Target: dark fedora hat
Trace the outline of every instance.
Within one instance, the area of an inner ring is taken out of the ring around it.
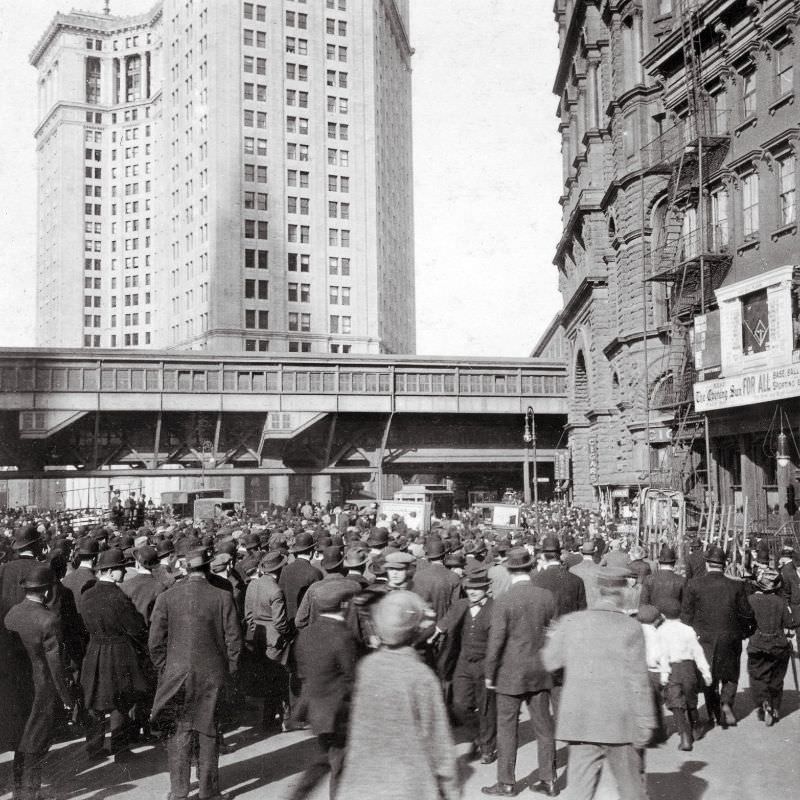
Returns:
[[[510,570],[517,570],[530,569],[532,565],[532,556],[525,547],[513,547],[508,552],[505,564],[506,568]]]
[[[708,548],[705,557],[706,562],[719,565],[724,565],[726,561],[725,553],[719,545],[713,545]]]
[[[272,550],[263,556],[260,562],[259,567],[262,572],[272,572],[276,571],[285,565],[287,561],[286,556],[278,550]]]
[[[54,577],[50,567],[43,565],[36,565],[27,576],[24,577],[20,582],[23,588],[27,590],[39,589],[51,586],[54,581]]]
[[[202,547],[193,547],[186,553],[186,565],[187,569],[199,569],[206,565],[210,564],[213,558],[212,550]]]
[[[373,528],[370,532],[366,542],[369,547],[374,548],[382,548],[387,546],[389,541],[389,532],[384,528]]]
[[[444,559],[444,565],[449,568],[463,568],[465,565],[465,555],[461,552],[449,552]]]
[[[155,566],[159,560],[158,554],[156,548],[146,545],[141,547],[134,549],[134,556],[144,568]]]
[[[344,560],[344,566],[347,568],[356,568],[365,565],[368,559],[368,553],[367,549],[359,545],[355,545],[348,548],[345,553]]]
[[[99,551],[99,544],[96,539],[89,537],[84,537],[79,542],[77,546],[76,552],[79,557],[93,557],[98,555]]]
[[[673,548],[665,544],[662,547],[659,555],[658,562],[664,564],[673,564],[677,561],[675,552]]]
[[[545,553],[553,553],[557,554],[561,552],[561,545],[557,537],[552,535],[550,536],[545,536],[542,542],[542,551]]]
[[[249,533],[244,537],[243,542],[244,546],[246,550],[253,550],[259,548],[261,544],[261,540],[259,535],[255,533]]]
[[[14,541],[12,545],[14,550],[19,550],[27,548],[41,540],[41,536],[35,525],[26,525],[16,530],[14,534]]]
[[[295,536],[294,543],[289,549],[289,553],[296,553],[307,552],[315,547],[315,542],[313,537],[310,533],[302,532]]]
[[[438,537],[431,537],[427,542],[425,546],[425,554],[430,559],[437,559],[442,558],[448,553],[449,549],[442,539]]]
[[[320,564],[323,570],[328,571],[333,570],[343,564],[343,555],[342,548],[328,545],[321,550],[322,558]]]
[[[462,580],[462,584],[466,589],[473,588],[485,588],[491,585],[491,580],[488,575],[488,568],[476,568],[474,569],[467,570]]]
[[[100,553],[95,565],[95,570],[99,571],[115,569],[124,569],[127,564],[124,554],[119,548],[111,548]]]

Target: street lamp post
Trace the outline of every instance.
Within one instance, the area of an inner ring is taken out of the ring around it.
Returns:
[[[206,471],[207,455],[208,457],[208,465],[213,467],[215,462],[214,453],[214,446],[212,442],[208,440],[202,441],[201,450],[201,471],[202,489],[206,489]]]
[[[523,438],[525,444],[524,479],[524,502],[529,505],[533,499],[537,534],[539,529],[538,484],[535,413],[532,407],[528,406],[526,411]],[[531,486],[530,471],[531,449],[533,464],[533,498],[531,498]]]

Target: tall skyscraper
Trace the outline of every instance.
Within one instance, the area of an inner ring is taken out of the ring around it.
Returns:
[[[39,72],[38,333],[40,346],[193,348],[227,352],[414,352],[415,346],[409,15],[408,0],[287,0],[265,3],[230,0],[164,0],[146,14],[125,18],[77,11],[56,15],[30,57]]]

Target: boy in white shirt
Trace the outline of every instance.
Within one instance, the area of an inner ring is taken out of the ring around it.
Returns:
[[[646,604],[639,607],[636,616],[641,624],[645,640],[645,650],[648,669],[648,675],[653,697],[653,701],[656,711],[657,723],[649,747],[656,746],[666,741],[667,737],[663,719],[662,672],[663,663],[662,650],[657,628],[662,624],[661,614],[655,606]]]
[[[679,750],[691,751],[693,747],[693,730],[697,725],[698,671],[707,685],[711,683],[711,670],[694,629],[680,621],[680,605],[678,601],[670,598],[661,602],[661,611],[665,619],[657,632],[660,646],[662,663],[661,667],[662,681],[665,685],[664,694],[666,706],[672,711],[680,737]]]

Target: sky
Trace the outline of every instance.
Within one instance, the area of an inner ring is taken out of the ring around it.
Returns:
[[[417,333],[417,352],[424,355],[526,356],[561,305],[552,259],[560,233],[561,158],[552,86],[557,65],[557,35],[548,0],[411,0],[411,40],[413,48],[413,109]],[[0,198],[0,346],[32,346],[35,342],[36,164],[33,134],[36,121],[36,72],[28,63],[29,53],[55,13],[73,8],[68,0],[3,0],[0,4]],[[112,0],[112,12],[123,15],[139,13],[153,6],[152,0]],[[77,0],[77,7],[100,12],[103,0]]]

